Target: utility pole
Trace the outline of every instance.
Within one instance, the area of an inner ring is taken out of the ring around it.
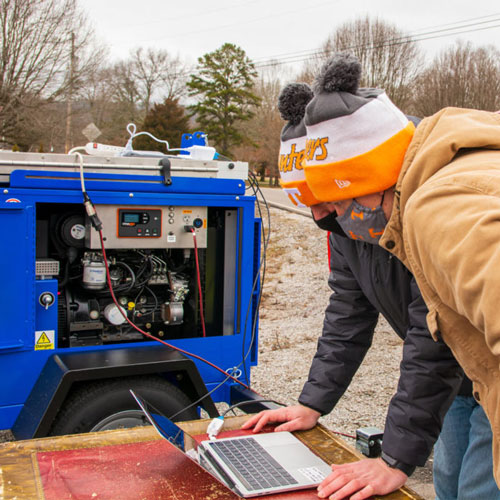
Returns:
[[[73,31],[71,34],[71,48],[70,59],[69,78],[69,82],[67,102],[66,130],[65,145],[65,154],[71,149],[71,128],[72,108],[73,86],[74,73],[75,57],[75,35]]]

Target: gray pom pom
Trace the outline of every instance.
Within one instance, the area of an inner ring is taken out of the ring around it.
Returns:
[[[341,91],[355,93],[359,85],[361,74],[361,65],[358,59],[353,55],[346,53],[337,53],[330,58],[322,67],[314,82],[313,87],[315,94],[323,92],[332,93],[330,92]]]
[[[310,87],[304,83],[290,83],[283,88],[278,99],[278,109],[283,119],[288,121],[293,125],[300,123],[305,113],[305,108],[314,95]]]

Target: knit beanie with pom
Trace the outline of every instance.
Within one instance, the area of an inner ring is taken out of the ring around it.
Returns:
[[[403,162],[404,156],[413,136],[415,127],[399,109],[392,103],[383,90],[370,88],[358,88],[361,74],[361,65],[354,56],[344,53],[337,53],[325,63],[315,80],[313,87],[315,96],[307,106],[304,119],[307,131],[304,171],[308,186],[315,197],[322,201],[340,201],[386,190],[396,183]]]
[[[312,194],[305,181],[303,166],[306,138],[306,130],[303,119],[306,107],[313,97],[313,92],[306,83],[290,83],[283,88],[278,99],[278,108],[282,118],[288,122],[282,129],[279,162],[280,184],[294,205],[301,206],[309,206],[319,203]]]

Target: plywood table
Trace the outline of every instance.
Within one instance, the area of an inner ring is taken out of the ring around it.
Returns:
[[[236,500],[240,498],[157,434],[151,426],[138,428],[4,443],[0,445],[0,498],[7,500]],[[345,463],[355,461],[363,456],[323,426],[319,425],[312,430],[296,432],[296,436],[328,463]],[[265,496],[266,500],[317,500],[316,490],[311,490]],[[382,498],[393,500],[423,500],[420,496],[405,487]],[[186,431],[194,435],[203,435],[209,420],[198,420],[180,424]],[[232,434],[244,434],[238,429],[249,416],[226,418],[224,428]]]

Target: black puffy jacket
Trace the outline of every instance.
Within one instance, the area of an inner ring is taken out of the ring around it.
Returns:
[[[357,241],[332,233],[329,242],[331,255],[329,284],[333,291],[325,315],[323,330],[307,381],[299,398],[299,403],[325,414],[332,410],[349,385],[371,344],[379,312],[384,316],[396,332],[404,341],[400,375],[397,391],[390,403],[386,420],[382,449],[385,453],[405,463],[420,466],[424,465],[439,434],[444,416],[457,393],[470,395],[472,388],[469,379],[463,380],[463,373],[448,347],[441,341],[435,342],[427,329],[426,322],[427,309],[413,277],[403,264],[380,246]]]

